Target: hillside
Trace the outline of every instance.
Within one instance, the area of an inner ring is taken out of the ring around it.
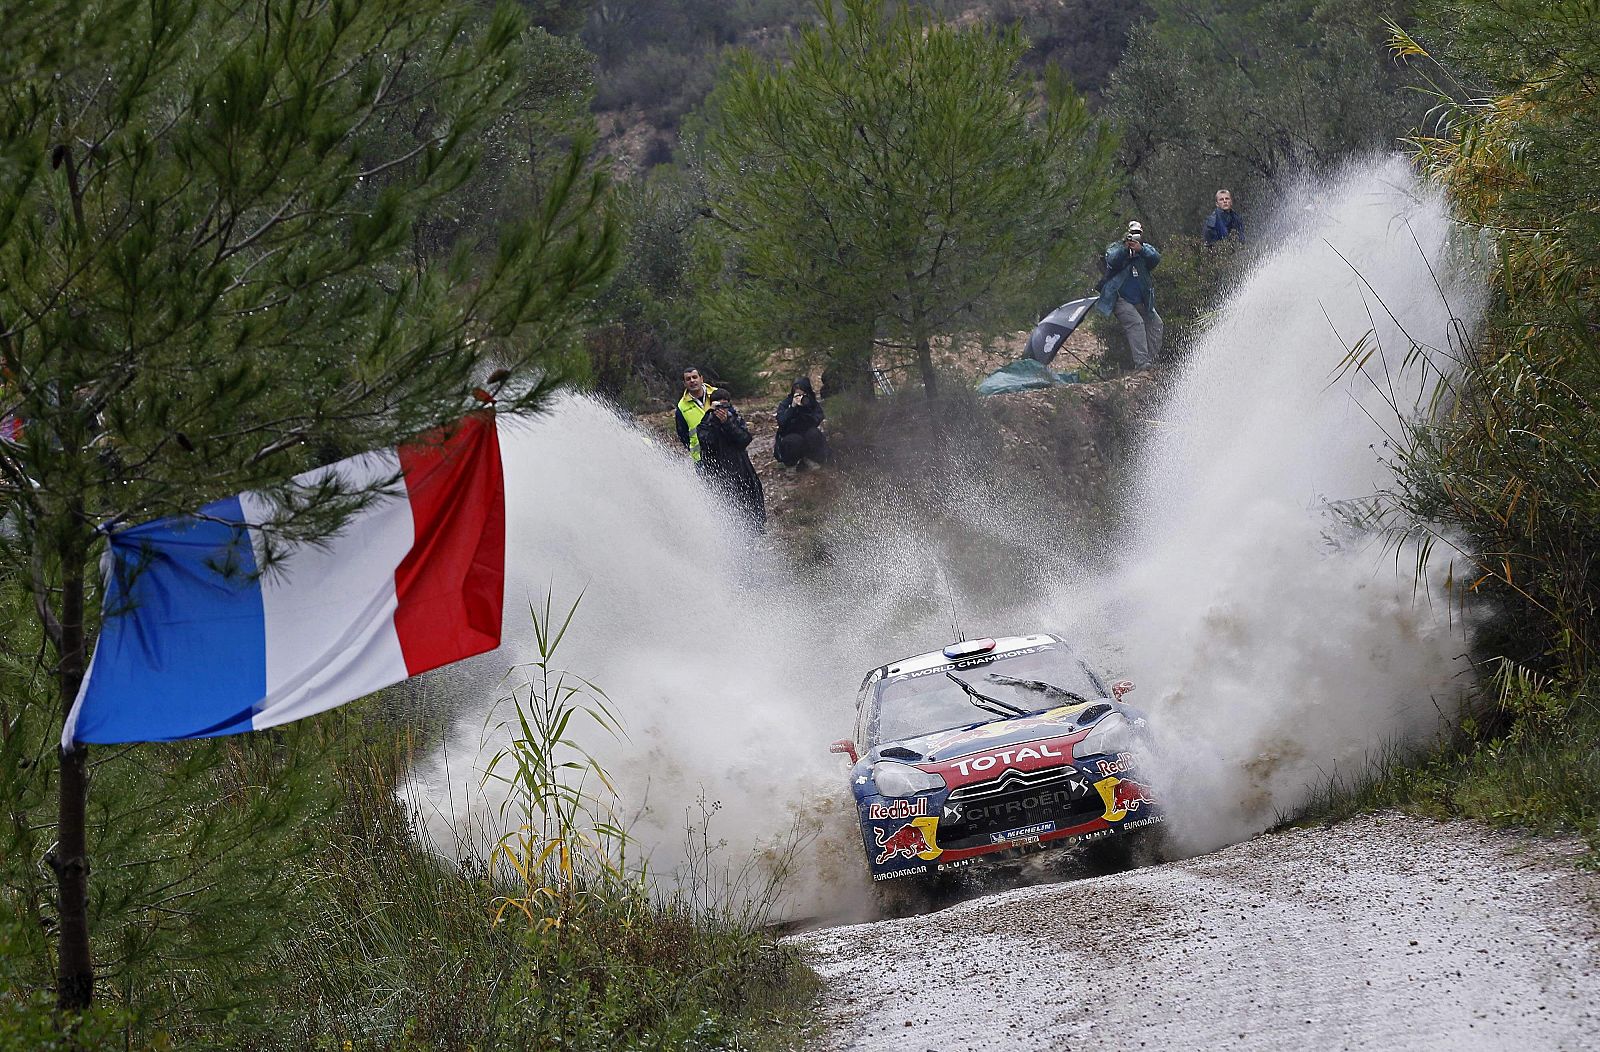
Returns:
[[[994,476],[1007,478],[1009,488],[1046,498],[1064,524],[1091,526],[1107,514],[1120,471],[1153,405],[1160,373],[1136,373],[1046,389],[980,397],[970,391],[982,376],[1017,357],[1026,333],[988,348],[944,349],[939,363],[945,375],[962,386],[945,398],[954,403],[964,441],[978,445]],[[888,478],[929,471],[927,451],[935,446],[919,393],[911,390],[866,406],[847,399],[829,408],[828,432],[836,459],[822,470],[796,471],[777,462],[772,453],[776,424],[774,410],[792,377],[781,365],[768,373],[769,386],[762,394],[737,401],[754,439],[748,451],[765,488],[770,535],[793,551],[818,555],[819,534],[832,509]],[[1098,368],[1106,349],[1090,332],[1079,330],[1065,346],[1058,369],[1074,358]],[[671,410],[649,412],[640,416],[671,448],[677,445]]]
[[[732,49],[747,48],[764,55],[780,56],[795,30],[816,20],[811,0],[761,0],[734,5],[686,0],[627,0],[593,6],[580,35],[595,57],[596,92],[593,105],[601,136],[601,148],[624,178],[633,178],[672,158],[685,117],[699,105],[710,90],[718,67]],[[1130,29],[1150,12],[1142,0],[1134,3],[1099,0],[925,0],[916,5],[959,23],[1016,26],[1031,43],[1024,62],[1040,74],[1052,63],[1065,69],[1075,87],[1096,104],[1124,50]]]

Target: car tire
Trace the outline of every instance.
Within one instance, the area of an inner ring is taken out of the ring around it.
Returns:
[[[1122,872],[1134,867],[1135,861],[1133,838],[1121,833],[1089,842],[1081,847],[1079,857],[1082,865],[1090,877]]]
[[[913,916],[928,913],[936,909],[940,900],[940,889],[933,875],[877,882],[873,886],[878,915],[883,919]]]
[[[1165,827],[1158,825],[1128,833],[1119,833],[1082,846],[1080,857],[1084,866],[1093,875],[1108,874],[1166,861],[1167,841]]]

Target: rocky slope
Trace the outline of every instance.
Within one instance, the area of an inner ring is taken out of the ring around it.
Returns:
[[[781,364],[772,370],[772,387],[761,395],[736,400],[754,438],[749,450],[766,492],[770,529],[775,538],[803,549],[829,509],[858,487],[876,485],[885,474],[908,474],[928,467],[924,454],[939,444],[928,433],[936,419],[961,432],[951,444],[983,458],[990,473],[1007,477],[1008,484],[1049,501],[1063,523],[1090,526],[1112,505],[1118,475],[1152,414],[1162,379],[1161,371],[1129,374],[1046,389],[980,397],[970,392],[982,376],[1017,357],[1025,334],[993,346],[942,351],[939,364],[951,390],[931,412],[918,392],[902,385],[895,395],[867,405],[830,405],[826,429],[839,456],[825,469],[798,471],[780,465],[772,455],[776,407],[794,371]],[[1078,366],[1089,376],[1102,369],[1103,347],[1088,331],[1073,335],[1055,368]],[[669,446],[677,447],[671,411],[641,417]]]

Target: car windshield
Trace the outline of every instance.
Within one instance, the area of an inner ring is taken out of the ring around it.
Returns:
[[[1104,696],[1105,691],[1086,665],[1059,644],[991,659],[969,658],[910,675],[887,678],[879,683],[876,743],[917,736],[945,729],[1004,718],[974,704],[967,691],[945,673],[952,673],[980,693],[1031,713]]]

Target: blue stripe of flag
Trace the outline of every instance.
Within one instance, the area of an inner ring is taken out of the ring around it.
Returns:
[[[254,706],[266,693],[265,619],[256,562],[237,496],[202,508],[202,518],[163,519],[121,531],[110,538],[113,571],[108,580],[104,620],[75,735],[77,742],[155,741],[226,734],[250,729]]]

